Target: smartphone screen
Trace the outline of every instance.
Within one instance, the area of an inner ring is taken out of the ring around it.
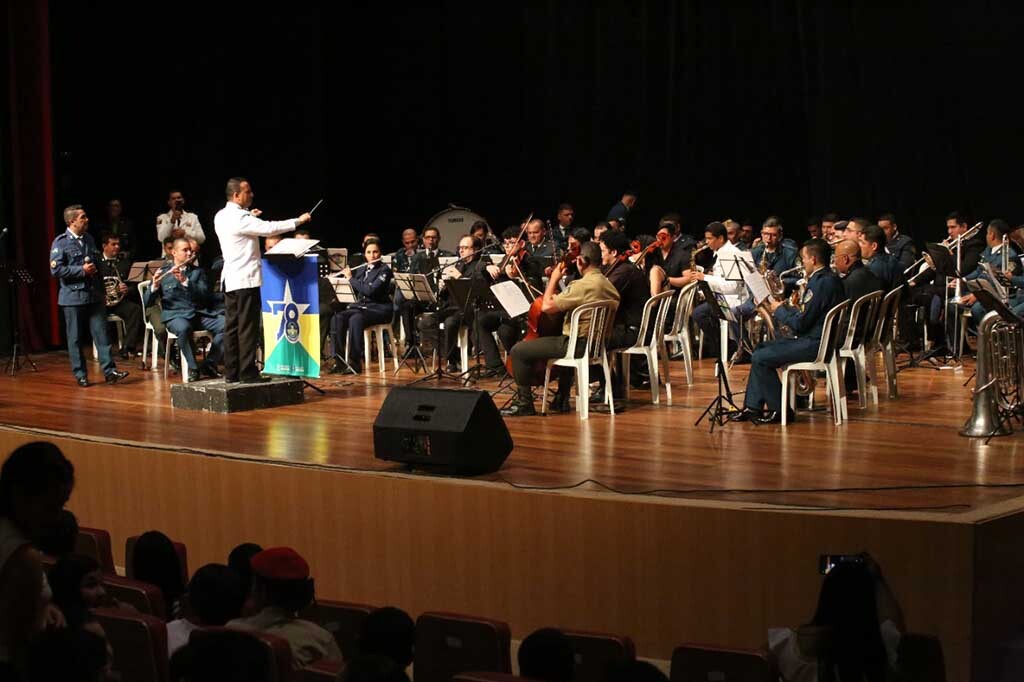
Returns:
[[[863,557],[858,554],[823,554],[819,556],[819,574],[826,575],[837,565],[841,563],[864,563]]]

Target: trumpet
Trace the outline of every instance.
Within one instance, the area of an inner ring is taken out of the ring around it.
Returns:
[[[983,222],[978,222],[963,234],[957,237],[949,237],[938,244],[952,251],[953,248],[958,248],[961,243],[974,237],[983,226]],[[929,261],[928,254],[926,253],[903,271],[905,275],[920,267],[923,264]],[[918,273],[913,279],[922,273]]]

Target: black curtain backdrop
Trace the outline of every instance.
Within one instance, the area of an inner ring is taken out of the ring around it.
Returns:
[[[750,3],[657,2],[441,4],[410,8],[384,4],[308,8],[301,3],[253,12],[232,8],[175,9],[156,16],[150,6],[89,7],[64,3],[52,14],[59,203],[84,202],[98,219],[107,198],[120,195],[137,225],[150,235],[169,188],[181,188],[211,234],[213,213],[223,204],[222,184],[233,173],[249,176],[267,217],[290,217],[326,198],[313,227],[331,245],[355,246],[364,231],[381,231],[387,251],[398,247],[398,230],[421,225],[450,202],[471,207],[499,228],[533,212],[552,218],[560,200],[575,203],[580,224],[593,225],[628,187],[641,194],[630,230],[652,232],[661,213],[678,210],[692,233],[713,219],[782,217],[789,233],[801,239],[806,218],[832,209],[846,216],[895,211],[902,228],[919,240],[944,237],[944,214],[958,208],[978,217],[1024,221],[1015,166],[1022,152],[1019,38],[1024,14],[1017,5],[988,2],[895,5],[785,1]]]

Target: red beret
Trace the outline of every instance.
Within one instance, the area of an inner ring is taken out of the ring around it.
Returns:
[[[309,578],[309,567],[307,562],[293,549],[286,547],[277,547],[267,549],[253,556],[251,560],[251,566],[254,574],[270,580],[303,580]]]

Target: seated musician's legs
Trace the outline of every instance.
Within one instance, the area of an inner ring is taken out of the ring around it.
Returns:
[[[635,326],[616,325],[607,340],[606,347],[609,351],[633,346],[638,338],[639,328]],[[646,366],[646,359],[640,355],[631,355],[630,360],[630,380],[636,385],[642,384],[641,373]],[[617,398],[624,396],[625,378],[622,372],[613,371],[613,395]],[[603,372],[596,375],[600,377],[603,383]]]
[[[222,314],[207,314],[203,313],[198,316],[203,328],[213,334],[211,347],[207,355],[207,362],[215,367],[221,361],[225,328],[225,316]]]
[[[488,369],[501,370],[503,364],[497,344],[492,334],[501,328],[504,315],[499,311],[487,310],[478,313],[476,319],[477,342],[485,357],[485,362]]]
[[[156,304],[145,309],[145,315],[147,320],[153,328],[155,338],[157,345],[157,353],[162,358],[167,338],[166,328],[161,318],[161,308]]]
[[[141,337],[144,329],[142,306],[133,300],[126,298],[112,308],[108,309],[108,313],[116,315],[124,321],[125,329],[125,334],[120,351],[123,357],[128,350],[133,353],[138,351]]]
[[[334,354],[340,358],[344,358],[349,324],[352,317],[356,314],[357,310],[353,308],[346,308],[335,313],[331,321],[330,328],[330,332]]]
[[[453,362],[458,362],[459,354],[457,347],[459,333],[462,322],[462,312],[449,310],[444,316],[443,327],[440,331],[441,339],[441,359]]]
[[[720,341],[719,321],[713,314],[709,303],[705,302],[694,307],[692,314],[692,318],[704,335],[704,341],[703,345],[705,356],[718,357]]]
[[[362,371],[362,367],[365,347],[364,344],[364,332],[365,328],[373,323],[368,321],[368,311],[362,310],[358,310],[349,316],[347,346],[349,350],[349,365],[358,373]]]
[[[531,386],[536,384],[535,366],[537,362],[564,356],[568,339],[564,336],[552,336],[521,342],[515,345],[510,353],[513,375],[517,384],[517,395],[510,407],[502,412],[505,416],[524,416],[535,414],[531,390]]]
[[[981,321],[987,312],[980,302],[976,302],[971,306],[970,310],[972,321],[972,325],[974,329],[978,329]]]
[[[165,322],[166,329],[177,337],[177,344],[186,361],[187,369],[191,372],[198,371],[198,366],[195,357],[192,342],[193,321],[182,318],[177,318]]]
[[[796,362],[813,360],[816,356],[820,341],[813,339],[777,339],[762,343],[755,350],[751,359],[751,368],[745,395],[744,406],[751,410],[759,411],[763,408],[776,413],[782,409],[781,399],[782,387],[777,370],[784,365]]]

